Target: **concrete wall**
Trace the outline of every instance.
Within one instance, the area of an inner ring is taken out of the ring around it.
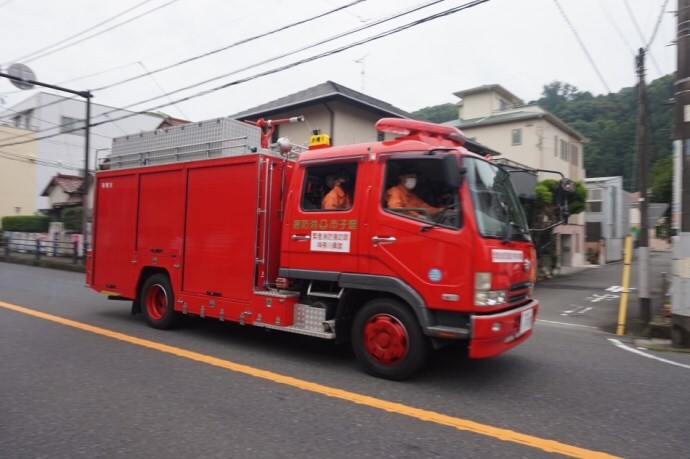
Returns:
[[[15,158],[32,158],[36,157],[35,143],[31,142],[18,145],[2,147],[4,155],[0,155],[0,217],[16,215],[33,215],[36,210],[35,202],[36,178],[35,172],[36,168],[33,164],[19,160]],[[20,140],[30,139],[34,138],[34,132],[0,124],[0,143],[10,143]],[[21,139],[12,139],[23,135]]]
[[[39,196],[56,173],[79,175],[84,166],[84,135],[77,133],[60,133],[60,127],[63,122],[63,117],[84,120],[86,109],[85,101],[79,97],[72,99],[45,93],[39,93],[12,107],[12,111],[0,113],[0,122],[14,122],[18,112],[31,115],[20,119],[21,124],[35,131],[36,138],[57,134],[53,138],[37,141],[35,148],[36,159],[57,164],[55,166],[35,165],[34,206],[36,210],[48,208],[48,198]],[[97,149],[110,149],[113,137],[155,129],[163,119],[156,116],[138,114],[128,118],[96,126],[91,129],[90,148],[90,169],[94,168]],[[92,115],[91,124],[111,120],[133,113],[125,110],[116,110],[107,106],[96,104],[92,102],[91,111]],[[100,152],[99,157],[105,156],[106,152]]]

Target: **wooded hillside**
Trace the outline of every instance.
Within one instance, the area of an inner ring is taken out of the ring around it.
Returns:
[[[541,99],[533,101],[554,114],[587,137],[589,141],[584,147],[584,158],[587,177],[612,176],[624,176],[624,187],[629,191],[637,191],[637,156],[636,152],[637,102],[637,87],[625,88],[616,93],[594,96],[590,93],[581,91],[567,83],[556,81],[544,86]],[[648,150],[650,177],[648,182],[653,189],[651,199],[656,202],[670,202],[670,160],[672,148],[673,105],[668,101],[673,95],[674,77],[671,73],[648,84]],[[457,110],[453,104],[444,104],[425,108],[412,113],[422,119],[435,122],[449,121],[457,116]]]

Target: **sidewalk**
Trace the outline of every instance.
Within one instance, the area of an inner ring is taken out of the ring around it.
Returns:
[[[637,288],[639,280],[639,259],[634,255],[631,264],[628,300],[626,330],[635,335],[664,340],[670,338],[671,328],[669,313],[664,307],[668,286],[663,279],[663,274],[670,274],[672,269],[672,250],[650,250],[649,265],[649,294],[651,305],[651,314],[652,320],[648,323],[643,323],[637,315],[639,300],[639,292]],[[617,266],[620,271],[620,276],[614,285],[621,286],[624,267],[623,261],[618,261],[602,265],[589,265],[574,267],[563,267],[557,275],[549,279],[554,279],[573,276],[584,271],[597,268],[602,269]]]
[[[5,255],[4,251],[0,251],[0,262],[10,263],[41,267],[53,269],[57,269],[75,272],[85,272],[85,268],[82,259],[77,259],[76,264],[73,257],[53,257],[42,254],[38,260],[36,259],[36,255],[32,253],[25,253],[11,252],[9,256]]]

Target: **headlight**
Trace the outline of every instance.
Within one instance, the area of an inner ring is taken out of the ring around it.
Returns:
[[[475,291],[475,306],[492,306],[504,304],[506,303],[506,290],[492,290],[488,291]]]

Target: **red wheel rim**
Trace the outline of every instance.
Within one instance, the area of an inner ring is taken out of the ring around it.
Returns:
[[[155,284],[148,290],[146,301],[146,306],[149,317],[156,320],[161,319],[165,313],[168,303],[168,298],[165,289],[159,284]]]
[[[379,314],[370,318],[364,326],[364,341],[365,347],[371,356],[381,364],[386,365],[396,365],[407,355],[409,343],[407,331],[402,323],[396,318],[390,315],[384,314]]]

